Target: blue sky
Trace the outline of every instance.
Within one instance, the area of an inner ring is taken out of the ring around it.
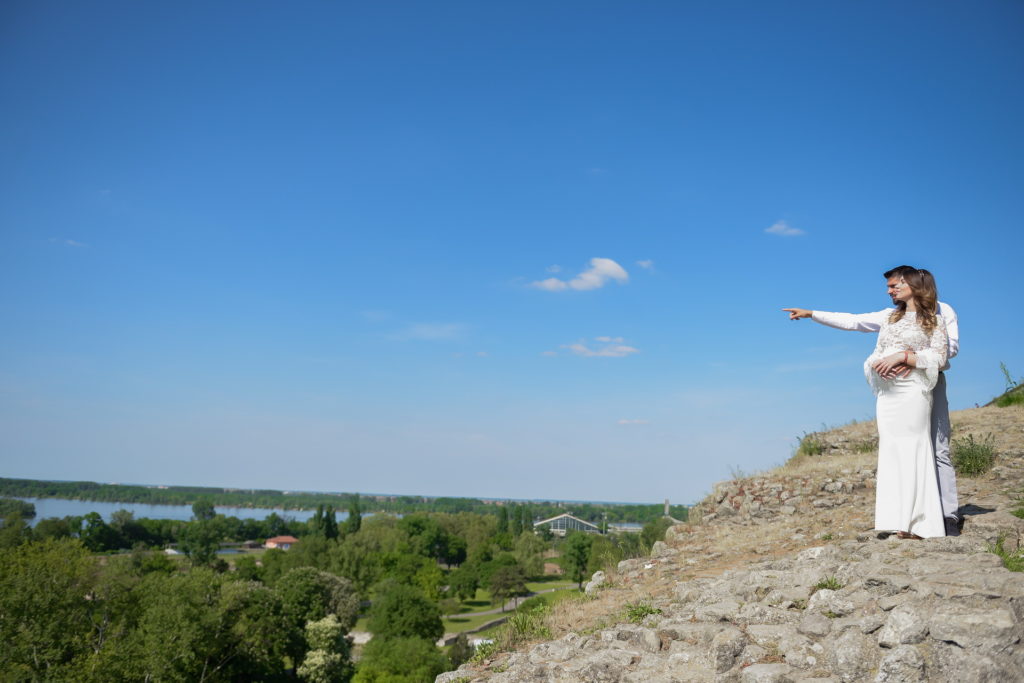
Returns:
[[[488,497],[690,502],[735,470],[756,471],[784,462],[801,432],[873,415],[873,401],[860,369],[874,338],[786,320],[781,307],[876,311],[888,304],[881,272],[903,262],[930,268],[961,319],[962,352],[948,378],[954,409],[985,402],[1004,388],[999,361],[1024,376],[1020,306],[1024,203],[1024,5],[1017,2],[299,2],[9,2],[0,6],[0,436],[1,476]]]

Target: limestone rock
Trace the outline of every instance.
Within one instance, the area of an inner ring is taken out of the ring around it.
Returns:
[[[592,595],[598,591],[607,581],[605,572],[599,570],[593,574],[590,581],[585,585],[585,594]]]

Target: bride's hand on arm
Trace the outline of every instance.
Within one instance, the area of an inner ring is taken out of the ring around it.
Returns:
[[[891,372],[889,378],[898,377],[904,378],[910,375],[910,374],[913,369],[913,367],[905,363],[899,363]]]
[[[900,365],[905,363],[907,359],[905,352],[897,352],[883,357],[872,365],[873,369],[881,376],[888,379],[895,375],[892,374],[895,368]]]

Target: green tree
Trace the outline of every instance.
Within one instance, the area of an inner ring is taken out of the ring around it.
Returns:
[[[189,681],[274,680],[281,677],[288,643],[304,640],[302,632],[295,633],[293,623],[284,612],[282,603],[276,592],[255,582],[229,580],[205,568],[196,568],[186,573],[170,576],[151,574],[145,577],[138,590],[141,596],[142,610],[137,626],[126,640],[122,656],[110,656],[111,664],[120,664],[120,676],[110,675],[108,679]]]
[[[379,549],[375,541],[363,532],[345,536],[341,542],[336,544],[329,550],[328,563],[328,569],[334,573],[349,579],[360,593],[364,595],[368,594],[369,588],[380,579],[382,571]]]
[[[13,549],[31,539],[32,535],[32,531],[19,512],[10,512],[0,523],[0,550],[7,552],[13,552]]]
[[[84,516],[84,525],[80,533],[80,537],[84,545],[93,552],[100,552],[118,549],[122,544],[120,535],[104,521],[97,512],[90,512]]]
[[[670,520],[663,517],[645,523],[641,531],[641,539],[648,551],[656,541],[664,540],[665,533],[672,524]]]
[[[324,505],[318,505],[315,510],[314,513],[307,522],[308,527],[311,535],[323,535],[324,509]]]
[[[331,540],[337,539],[339,536],[339,528],[334,507],[330,505],[325,507],[323,527],[323,534],[326,539]]]
[[[34,504],[14,498],[0,498],[0,518],[5,518],[10,515],[14,514],[26,520],[36,518],[36,509]]]
[[[479,585],[479,577],[474,566],[467,564],[453,571],[449,575],[449,591],[463,601],[471,600],[475,598]]]
[[[450,667],[447,659],[432,642],[419,638],[396,638],[384,639],[375,636],[364,648],[353,683],[422,683],[431,681]]]
[[[262,581],[262,570],[254,555],[243,555],[234,562],[235,569],[234,578],[241,580]]]
[[[344,523],[344,527],[343,531],[345,536],[356,533],[360,530],[362,519],[360,503],[360,495],[357,493],[350,498],[348,509],[348,516]]]
[[[299,678],[310,683],[343,683],[350,680],[355,670],[351,661],[351,641],[346,638],[346,630],[333,613],[320,620],[307,622],[305,630],[306,639],[309,649],[296,672]]]
[[[398,528],[408,535],[411,548],[416,553],[433,560],[441,559],[446,554],[448,539],[446,533],[437,521],[424,514],[406,516],[398,522]]]
[[[537,577],[543,575],[544,563],[544,554],[549,546],[537,535],[530,530],[526,530],[516,540],[513,553],[516,560],[523,569],[528,577]]]
[[[595,535],[592,537],[587,570],[587,574],[591,575],[595,572],[610,566],[614,566],[624,557],[622,552],[611,537],[604,535]]]
[[[0,644],[0,670],[8,680],[69,680],[75,659],[87,652],[91,628],[89,596],[92,589],[95,564],[88,551],[78,540],[62,539],[28,543],[15,550],[0,551]]]
[[[450,665],[452,669],[456,669],[462,664],[467,661],[473,656],[475,649],[469,642],[465,633],[460,633],[449,649],[448,656],[450,660]]]
[[[523,530],[523,524],[520,510],[521,506],[513,504],[509,530],[513,538],[518,538]]]
[[[492,597],[492,603],[498,603],[504,612],[506,600],[513,596],[525,594],[527,591],[525,583],[526,578],[521,567],[515,565],[501,567],[490,576],[489,587]]]
[[[415,638],[422,638],[432,642],[441,637],[444,631],[439,607],[425,596],[417,588],[392,581],[388,581],[380,585],[370,610],[367,627],[374,635],[374,639]]]
[[[461,537],[447,534],[447,542],[443,554],[439,559],[445,563],[449,569],[454,565],[459,566],[466,560],[467,556],[468,546],[466,540]]]
[[[643,541],[639,533],[628,532],[615,535],[617,545],[622,553],[623,559],[631,559],[641,557],[647,554],[650,551],[644,547]]]
[[[213,502],[207,498],[200,498],[193,503],[192,510],[194,518],[199,521],[206,521],[214,519],[216,513]]]
[[[50,517],[38,521],[32,532],[33,538],[37,540],[67,538],[72,537],[73,531],[68,521],[67,517],[62,518]]]
[[[506,534],[509,530],[509,526],[508,511],[506,505],[500,505],[498,509],[498,521],[497,534]]]
[[[583,532],[573,531],[567,534],[562,545],[562,561],[563,567],[571,578],[578,583],[579,588],[582,589],[582,582],[586,575],[590,554],[590,550],[592,539],[591,535]]]
[[[217,558],[216,554],[220,546],[221,536],[214,519],[202,518],[197,520],[186,524],[182,527],[179,537],[179,547],[186,555],[194,566],[202,566],[211,567],[216,565]]]
[[[281,598],[285,614],[290,618],[298,629],[302,629],[307,621],[317,621],[331,614],[335,615],[346,632],[354,625],[359,611],[359,601],[358,596],[351,583],[347,579],[310,567],[298,567],[287,572],[275,583],[274,588]]]

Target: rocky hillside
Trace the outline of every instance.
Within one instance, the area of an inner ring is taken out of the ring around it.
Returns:
[[[631,682],[708,681],[1024,681],[1024,573],[1009,572],[990,549],[1001,537],[1004,548],[1013,552],[1024,540],[1024,521],[1011,514],[1024,487],[1024,405],[1002,408],[991,406],[953,413],[953,439],[989,440],[998,455],[991,470],[979,477],[959,479],[961,509],[967,519],[962,536],[921,541],[881,538],[872,529],[876,435],[874,422],[857,423],[807,437],[801,454],[777,470],[722,483],[695,509],[692,524],[673,526],[648,558],[621,562],[615,572],[594,577],[586,599],[558,605],[547,621],[555,637],[440,676],[438,683],[546,681]]]

